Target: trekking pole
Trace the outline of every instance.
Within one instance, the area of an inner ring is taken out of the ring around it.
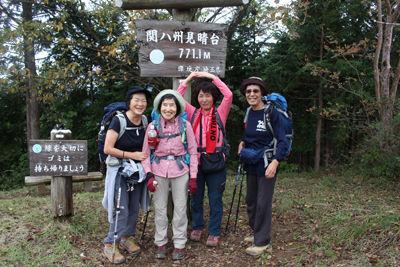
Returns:
[[[236,192],[238,182],[240,174],[241,167],[241,163],[239,163],[238,172],[237,177],[235,182],[235,186],[232,199],[230,209],[228,216],[228,218],[225,230],[224,231],[225,234],[228,234],[229,232],[228,228],[230,217],[232,210],[234,200]]]
[[[153,194],[151,194],[150,199],[150,201],[146,216],[145,221],[145,222],[142,233],[140,239],[141,239],[141,243],[143,246],[143,242],[145,230],[147,223],[148,218],[150,210],[153,197]]]
[[[117,174],[118,178],[119,189],[118,190],[118,195],[116,211],[115,223],[114,236],[113,251],[112,258],[112,262],[114,265],[114,260],[115,248],[116,242],[117,236],[118,238],[117,232],[118,216],[120,212],[120,208],[121,190],[121,176],[120,169]]]
[[[237,206],[236,219],[234,228],[233,228],[235,232],[237,229],[237,225],[239,210],[240,206],[240,202],[242,194],[242,189],[244,177],[244,171],[242,167],[242,173],[240,189],[239,193],[239,197]]]

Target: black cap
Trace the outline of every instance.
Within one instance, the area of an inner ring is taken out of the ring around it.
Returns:
[[[128,100],[128,97],[133,94],[140,92],[144,93],[146,96],[147,100],[151,99],[151,92],[147,90],[142,87],[138,86],[134,86],[130,88],[127,92],[126,96],[126,100]]]
[[[261,89],[262,93],[263,97],[264,96],[268,95],[269,91],[267,84],[260,78],[258,77],[251,77],[242,82],[242,83],[240,86],[240,91],[242,95],[245,95],[246,87],[249,85],[259,85]]]

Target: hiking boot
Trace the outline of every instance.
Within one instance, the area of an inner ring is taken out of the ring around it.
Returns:
[[[244,238],[243,242],[248,243],[254,243],[254,235],[251,235],[249,236],[245,238]]]
[[[166,245],[161,245],[163,246],[157,246],[156,252],[155,253],[155,257],[158,259],[162,259],[166,258],[166,252],[167,254]]]
[[[266,252],[272,252],[272,246],[270,242],[268,245],[264,246],[257,246],[254,244],[250,247],[245,250],[247,254],[252,255],[260,255],[265,253]]]
[[[209,246],[214,247],[218,245],[219,240],[219,236],[213,236],[209,235],[208,240],[207,238],[206,246]]]
[[[174,248],[173,255],[173,260],[179,260],[184,259],[185,255],[185,248],[180,249],[178,248]]]
[[[107,258],[108,258],[109,261],[115,264],[120,264],[125,262],[125,257],[122,255],[120,253],[117,247],[115,247],[114,256],[114,263],[113,260],[113,244],[105,244],[103,252],[103,256]]]
[[[193,230],[190,235],[190,240],[197,242],[200,241],[201,236],[203,232],[203,230]]]
[[[128,238],[121,238],[121,240],[119,246],[120,249],[124,249],[128,251],[130,254],[135,255],[139,254],[141,251],[140,247],[135,244],[134,237],[132,236]]]

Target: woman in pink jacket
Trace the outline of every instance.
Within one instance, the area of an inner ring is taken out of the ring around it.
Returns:
[[[167,253],[166,245],[168,241],[167,234],[168,222],[167,213],[167,209],[169,190],[171,188],[174,207],[173,218],[172,222],[173,234],[174,250],[172,255],[174,260],[179,260],[184,258],[185,254],[185,244],[187,240],[187,226],[188,222],[186,210],[188,188],[192,195],[197,189],[196,177],[197,175],[197,146],[192,128],[189,122],[179,117],[185,111],[185,102],[182,96],[174,90],[167,89],[160,92],[155,99],[153,105],[155,111],[162,116],[155,120],[148,126],[144,140],[142,151],[152,156],[146,158],[142,163],[144,169],[147,174],[148,181],[147,185],[149,190],[154,193],[155,219],[155,243],[157,246],[155,257],[159,259],[165,258]],[[159,141],[154,150],[151,150],[148,143],[148,134],[153,125],[157,128]]]
[[[203,205],[205,186],[207,184],[210,210],[208,230],[209,235],[206,244],[208,246],[217,246],[221,232],[221,224],[223,213],[223,205],[222,198],[226,181],[225,154],[229,152],[224,148],[223,133],[227,118],[231,107],[233,95],[229,88],[216,76],[207,72],[192,72],[180,85],[177,91],[183,96],[190,82],[198,77],[204,77],[212,80],[212,82],[204,82],[195,87],[194,98],[200,108],[198,109],[186,102],[186,107],[185,111],[188,115],[188,119],[192,124],[198,146],[198,160],[199,164],[198,168],[197,181],[198,190],[191,198],[191,210],[193,222],[190,238],[193,241],[200,241],[205,224],[203,217]],[[216,159],[219,157],[223,163],[216,169],[206,169],[207,160],[212,158]],[[223,99],[219,107],[215,108],[215,104],[221,92],[223,95]],[[218,125],[217,115],[219,115],[222,125]]]

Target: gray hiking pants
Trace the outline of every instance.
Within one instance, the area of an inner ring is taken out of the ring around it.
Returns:
[[[118,216],[117,229],[117,235],[116,244],[120,241],[121,237],[125,237],[127,238],[135,235],[136,231],[136,220],[138,216],[139,210],[139,203],[143,190],[143,186],[146,186],[145,181],[141,183],[136,184],[133,191],[127,191],[128,188],[125,177],[121,177],[121,187],[120,208],[120,212]],[[113,221],[110,225],[109,231],[107,236],[104,240],[104,244],[110,244],[114,242],[114,236],[116,217],[116,213],[113,216]],[[115,179],[114,203],[115,211],[117,206],[119,185],[118,182],[119,179]]]

